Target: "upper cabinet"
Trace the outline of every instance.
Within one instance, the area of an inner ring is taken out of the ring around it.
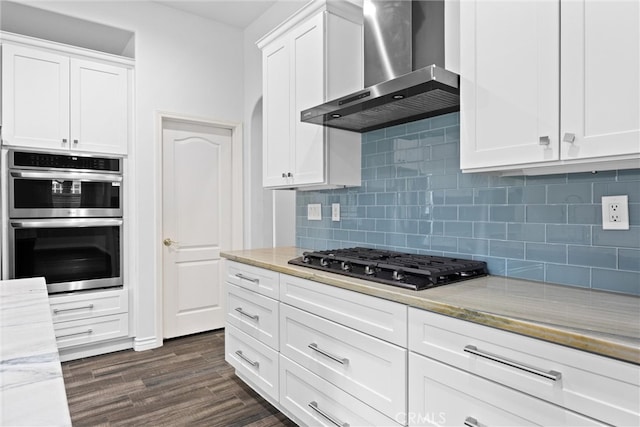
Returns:
[[[461,168],[466,171],[498,171],[533,174],[631,168],[640,167],[640,20],[640,3],[632,1],[557,1],[491,2],[476,0],[460,2],[461,135]]]
[[[363,88],[362,10],[349,2],[327,2],[322,0],[309,3],[293,16],[257,42],[263,57],[263,187],[311,189],[360,185],[361,138],[359,134],[300,122],[300,111]]]
[[[70,55],[49,50],[3,42],[2,49],[2,145],[39,149],[66,150],[114,154],[126,154],[129,140],[130,92],[130,67]]]

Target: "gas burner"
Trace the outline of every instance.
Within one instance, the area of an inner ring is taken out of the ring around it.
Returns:
[[[410,289],[421,290],[482,276],[487,274],[486,263],[481,261],[413,254],[359,247],[330,250],[324,251],[304,252],[302,256],[289,261],[290,264],[302,266]]]

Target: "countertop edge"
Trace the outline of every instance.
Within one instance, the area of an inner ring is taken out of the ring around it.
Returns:
[[[640,365],[640,348],[609,340],[605,338],[553,325],[548,325],[500,314],[483,311],[469,307],[458,306],[421,296],[419,299],[389,290],[377,288],[374,293],[369,287],[358,284],[356,280],[338,278],[324,274],[317,270],[303,270],[299,267],[279,264],[261,260],[233,252],[221,252],[221,256],[229,260],[338,287],[404,304],[410,307],[427,310],[440,314],[526,336],[630,363]]]

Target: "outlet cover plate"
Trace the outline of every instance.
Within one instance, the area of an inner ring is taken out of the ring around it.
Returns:
[[[602,196],[602,212],[603,230],[629,230],[628,197],[627,195],[621,195],[619,196]]]
[[[341,221],[340,220],[340,204],[338,203],[332,203],[332,221],[337,222]]]
[[[308,204],[307,207],[308,214],[307,217],[308,220],[322,220],[321,211],[321,204]]]

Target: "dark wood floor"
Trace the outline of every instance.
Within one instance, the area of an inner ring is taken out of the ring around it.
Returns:
[[[68,401],[73,425],[78,426],[240,426],[266,427],[295,425],[237,378],[232,367],[224,361],[224,331],[220,330],[165,341],[163,347],[141,352],[129,350],[62,363]]]

